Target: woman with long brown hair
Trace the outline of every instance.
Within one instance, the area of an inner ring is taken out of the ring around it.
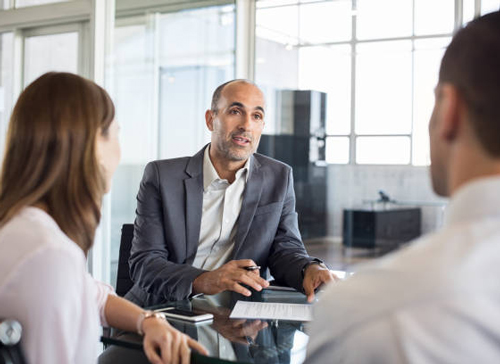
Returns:
[[[22,92],[11,116],[3,165],[0,178],[0,317],[16,318],[23,326],[23,346],[30,363],[88,363],[97,361],[99,335],[99,323],[144,334],[144,349],[148,359],[155,363],[184,362],[189,361],[190,347],[206,354],[205,349],[195,341],[171,327],[163,318],[116,296],[111,287],[95,280],[86,272],[86,257],[93,243],[96,228],[99,223],[102,197],[110,189],[111,179],[120,159],[117,124],[114,120],[114,106],[106,91],[94,83],[76,75],[65,73],[47,73],[36,80]]]

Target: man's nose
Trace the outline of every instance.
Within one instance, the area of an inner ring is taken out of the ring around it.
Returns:
[[[241,121],[239,127],[240,129],[244,130],[248,130],[251,128],[252,122],[252,116],[248,114],[245,114],[241,119]]]

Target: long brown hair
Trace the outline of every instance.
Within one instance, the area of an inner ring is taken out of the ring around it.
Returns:
[[[49,213],[68,237],[78,244],[86,254],[92,245],[96,228],[99,222],[102,197],[105,191],[105,183],[103,174],[95,153],[96,140],[98,133],[106,135],[115,113],[114,106],[106,91],[94,83],[74,74],[50,72],[43,75],[28,86],[20,95],[12,114],[7,135],[6,147],[0,182],[0,227],[6,223],[24,207],[41,204],[47,207]]]

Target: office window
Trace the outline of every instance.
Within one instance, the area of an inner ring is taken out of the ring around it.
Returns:
[[[211,102],[212,93],[219,84],[234,78],[235,32],[234,5],[198,9],[162,15],[159,22],[160,36],[159,60],[160,64],[159,135],[159,158],[170,158],[191,155],[198,151],[203,144],[209,141],[209,132],[205,125],[204,115]]]
[[[358,0],[356,12],[352,15],[357,17],[356,35],[358,40],[377,39],[400,37],[407,37],[412,35],[412,0]],[[351,3],[350,0],[345,2]]]
[[[350,142],[348,137],[326,137],[326,162],[336,164],[348,164],[350,160],[349,155],[349,148]]]
[[[283,1],[261,0],[257,2],[256,27],[256,55],[255,66],[256,82],[262,85],[268,101],[268,123],[264,132],[272,134],[279,130],[273,118],[279,118],[279,91],[286,89],[315,90],[327,93],[326,132],[326,159],[327,163],[380,164],[402,164],[425,165],[429,164],[427,126],[433,103],[433,90],[437,82],[440,59],[451,38],[456,20],[455,5],[462,4],[464,11],[464,24],[469,13],[474,14],[475,1],[389,0]],[[378,148],[370,153],[369,148]]]
[[[414,72],[413,91],[413,106],[412,150],[413,162],[414,165],[426,165],[430,162],[428,129],[428,122],[430,118],[434,104],[434,92],[432,91],[435,87],[441,59],[444,53],[444,49],[451,41],[451,37],[443,37],[441,38],[435,38],[415,40],[414,44],[413,61]]]
[[[481,14],[483,15],[494,11],[498,11],[500,8],[500,0],[481,0]]]
[[[43,74],[50,71],[61,71],[74,73],[78,73],[78,32],[69,32],[65,33],[44,35],[26,37],[24,43],[24,86],[26,86]],[[50,49],[50,53],[46,51]]]
[[[209,106],[213,90],[220,84],[234,77],[235,53],[235,5],[200,8],[160,14],[150,14],[134,17],[116,19],[113,69],[108,71],[114,73],[112,95],[116,105],[117,119],[121,127],[122,159],[114,178],[114,186],[111,196],[111,283],[115,285],[120,241],[121,224],[133,223],[135,218],[136,196],[146,163],[153,160],[191,155],[198,151],[210,138],[205,126],[204,113]]]
[[[469,22],[474,19],[475,9],[475,0],[463,0],[463,15],[462,24],[465,25]]]
[[[454,23],[454,13],[455,5],[453,0],[442,0],[438,1],[432,0],[415,0],[415,10],[414,14],[415,18],[414,29],[414,34],[418,36],[424,35],[441,34],[448,34],[453,31]]]
[[[300,49],[298,53],[299,60],[298,67],[302,70],[299,74],[298,84],[300,89],[308,89],[321,91],[328,93],[328,101],[331,106],[327,110],[327,116],[326,128],[327,134],[345,135],[349,135],[351,128],[350,118],[351,112],[351,45],[334,45],[332,46],[325,46],[305,47]],[[317,67],[310,67],[311,63]],[[324,72],[327,68],[328,72]]]
[[[401,41],[363,43],[357,46],[356,61],[356,71],[355,96],[356,105],[355,130],[356,135],[371,134],[410,134],[411,130],[412,54],[412,46],[411,41],[405,40]]]
[[[410,138],[397,136],[373,137],[358,137],[356,140],[356,156],[358,164],[409,164],[410,160]]]

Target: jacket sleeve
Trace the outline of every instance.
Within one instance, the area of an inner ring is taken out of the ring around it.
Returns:
[[[298,226],[298,215],[295,209],[295,194],[293,184],[293,178],[292,169],[289,169],[285,197],[280,219],[272,246],[269,258],[269,267],[272,275],[279,284],[284,284],[294,288],[299,291],[303,291],[303,283],[302,270],[306,264],[316,259],[308,255],[303,244]]]
[[[149,295],[155,297],[154,301],[179,300],[186,298],[192,293],[192,281],[205,270],[197,269],[188,264],[173,263],[169,258],[171,254],[168,247],[180,242],[169,241],[170,237],[166,234],[163,222],[164,208],[168,208],[162,200],[158,167],[155,162],[151,162],[146,167],[137,198],[136,218],[134,228],[134,237],[132,243],[131,255],[129,260],[130,266],[130,274],[136,286]]]

